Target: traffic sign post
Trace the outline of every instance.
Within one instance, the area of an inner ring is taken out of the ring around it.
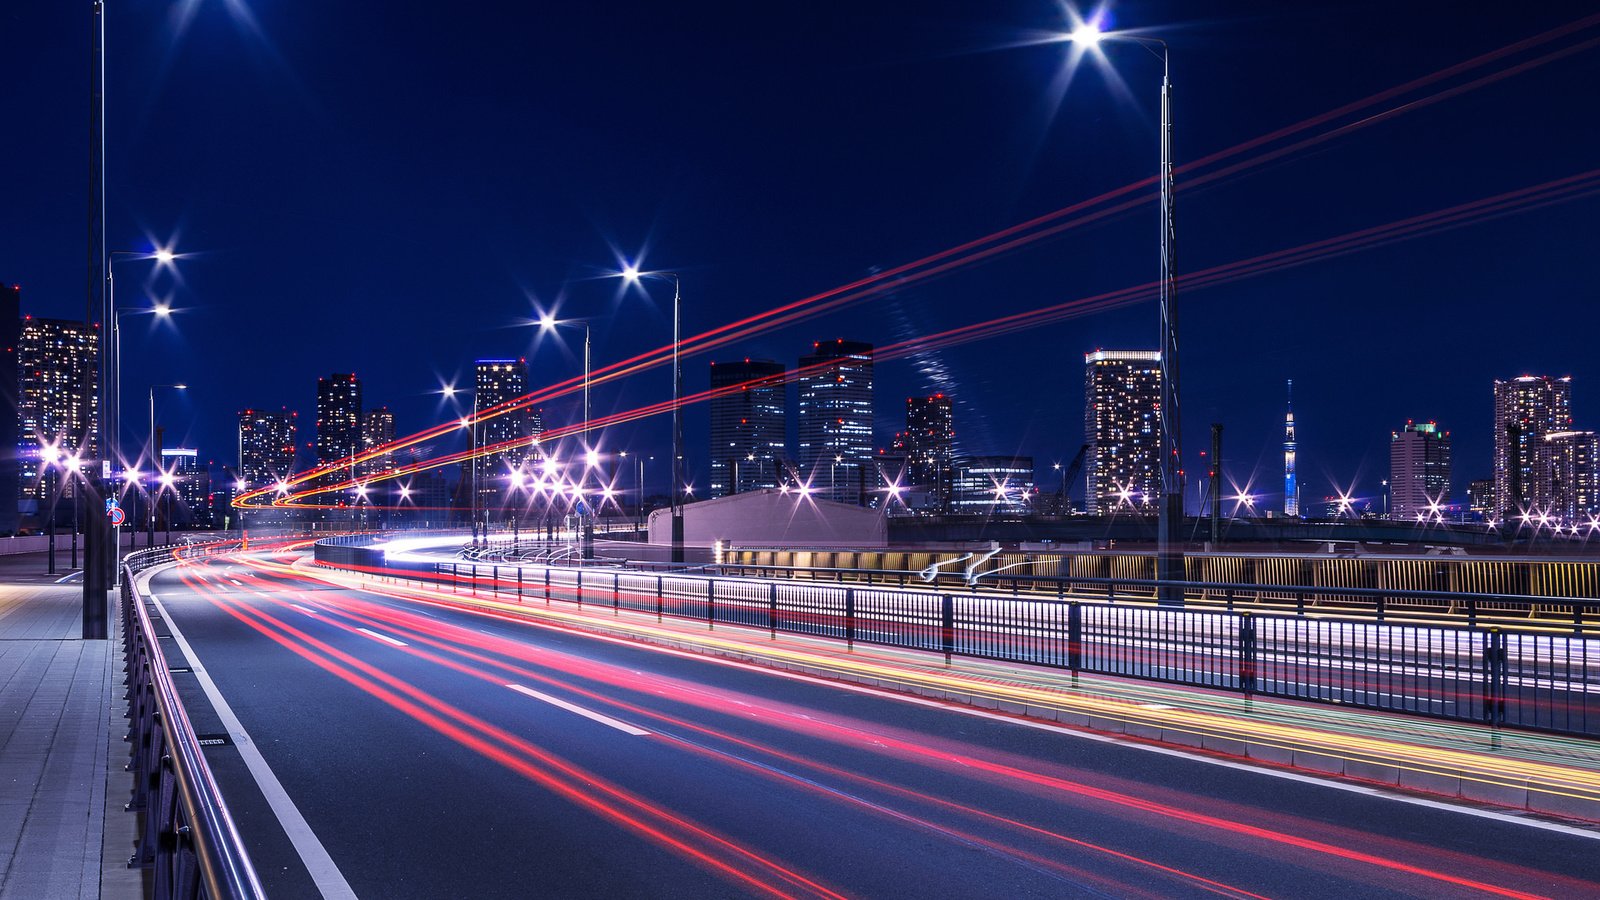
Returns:
[[[121,589],[121,555],[120,528],[126,520],[126,512],[118,503],[116,497],[106,497],[105,502],[105,515],[110,520],[112,545],[112,581],[114,589]]]

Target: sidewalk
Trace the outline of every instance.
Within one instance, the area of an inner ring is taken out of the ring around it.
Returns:
[[[122,810],[130,795],[131,777],[122,770],[126,752],[119,622],[113,611],[111,640],[81,641],[82,588],[75,585],[56,586],[43,576],[43,555],[27,554],[0,567],[0,596],[0,900],[50,898],[142,898],[142,874],[125,866],[134,849],[136,817]]]
[[[1198,749],[1219,756],[1251,759],[1267,766],[1311,771],[1405,791],[1600,823],[1600,741],[1385,712],[1086,674],[956,656],[948,666],[940,655],[857,643],[852,651],[839,641],[723,624],[711,631],[704,623],[612,610],[600,591],[580,610],[568,600],[547,606],[542,598],[462,593],[418,587],[416,583],[338,572],[301,562],[294,567],[299,574],[433,600],[487,607],[603,634],[961,704],[1150,742]]]

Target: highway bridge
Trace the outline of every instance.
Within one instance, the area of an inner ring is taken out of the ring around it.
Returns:
[[[147,615],[250,867],[265,894],[294,897],[967,896],[1586,896],[1600,891],[1596,829],[1574,818],[1530,813],[1530,784],[1572,799],[1571,813],[1600,810],[1600,751],[1586,742],[1497,729],[1498,756],[1477,726],[1257,698],[1242,708],[1229,695],[957,658],[891,646],[846,646],[828,637],[655,616],[559,591],[552,602],[474,583],[437,583],[318,567],[304,544],[198,558],[146,570],[135,580],[134,609]],[[1522,810],[1419,792],[1397,773],[1421,768],[1436,778],[1446,757],[1461,783],[1523,786]],[[1312,773],[1334,759],[1396,772],[1392,790]],[[1244,757],[1246,744],[1288,752],[1278,765]],[[1100,714],[1099,730],[1063,726],[1075,709]],[[1210,751],[1175,747],[1179,730],[1213,739]],[[1131,735],[1169,736],[1166,743],[1106,735],[1115,714]]]

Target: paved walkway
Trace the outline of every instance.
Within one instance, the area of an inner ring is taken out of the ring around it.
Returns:
[[[141,873],[125,868],[134,848],[136,817],[122,810],[130,795],[132,777],[123,771],[126,754],[120,635],[115,614],[111,641],[80,640],[82,588],[45,584],[0,584],[0,900],[55,898],[139,898],[143,896]],[[33,569],[17,559],[8,568]]]

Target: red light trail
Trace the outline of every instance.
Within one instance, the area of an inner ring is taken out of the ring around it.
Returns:
[[[1228,896],[1258,897],[1249,891],[1129,853],[799,755],[620,698],[617,690],[657,696],[718,716],[734,715],[849,749],[930,768],[946,778],[978,779],[1033,797],[1032,792],[1138,822],[1150,817],[1162,827],[1189,829],[1211,841],[1226,837],[1246,853],[1275,852],[1258,844],[1308,854],[1305,864],[1386,888],[1388,873],[1505,897],[1538,896],[1458,874],[1483,862],[1440,850],[1178,792],[1152,799],[1150,787],[1109,776],[1092,776],[1103,784],[1087,784],[1082,773],[889,726],[820,713],[810,708],[655,673],[647,677],[622,666],[506,638],[366,600],[306,590],[295,598],[316,608],[326,622],[349,631],[368,624],[433,649],[407,645],[397,651],[497,685],[509,676],[567,691],[644,724],[684,731],[919,805],[930,805],[1010,831],[1108,856]],[[729,846],[717,841],[706,851],[649,823],[661,819],[700,835],[694,826],[527,743],[271,616],[267,608],[287,611],[282,584],[246,573],[252,603],[213,589],[194,568],[183,579],[216,605],[283,646],[490,759],[733,877],[706,853]],[[827,798],[934,831],[1078,881],[1100,878],[1047,857],[928,819],[700,741],[658,732],[655,736],[687,750]],[[817,884],[746,849],[734,858],[756,863],[785,886],[836,897]],[[245,560],[248,566],[274,578],[319,585],[326,583],[278,565]],[[599,788],[599,797],[573,797],[578,788],[565,778]],[[416,599],[398,591],[362,589],[367,593],[403,601]],[[439,604],[479,616],[487,613],[451,603],[444,595]],[[527,626],[566,631],[559,623],[522,621]],[[1400,856],[1434,858],[1433,866],[1402,862]],[[1488,862],[1487,867],[1526,877],[1514,867]],[[1568,880],[1563,889],[1582,891],[1587,887]],[[754,883],[782,896],[773,882]],[[518,664],[529,663],[554,672],[547,674]],[[1194,808],[1202,799],[1213,811]]]
[[[1600,168],[1519,189],[1229,263],[1199,270],[1176,279],[1180,289],[1191,291],[1235,282],[1512,214],[1585,197],[1600,191]],[[875,349],[874,360],[893,360],[1148,301],[1154,298],[1159,284],[1153,281],[904,340]],[[511,449],[546,443],[583,432],[671,412],[673,404],[668,400],[545,431],[536,438],[513,440],[410,463],[370,476],[342,480],[276,496],[272,505],[306,508],[341,508],[301,502],[307,498],[497,454]],[[742,390],[745,385],[733,385],[685,396],[679,404],[686,406]],[[234,505],[249,508],[245,501],[262,495],[261,491],[239,497]],[[790,370],[787,378],[798,378],[804,370]],[[445,427],[451,432],[463,426],[457,423]]]
[[[987,235],[826,291],[712,329],[681,341],[680,356],[696,356],[727,343],[792,323],[995,256],[1151,201],[1147,195],[1091,212],[1095,207],[1154,186],[1152,176]],[[1600,24],[1600,15],[1591,15],[1505,46],[1175,167],[1175,174],[1185,175],[1342,119],[1368,109],[1584,31]],[[1179,188],[1186,190],[1247,170],[1305,148],[1393,118],[1588,49],[1600,42],[1600,37],[1559,47],[1508,67],[1368,115],[1295,142],[1234,163],[1219,170],[1186,178]],[[505,403],[289,477],[283,484],[289,488],[385,454],[412,447],[452,433],[464,423],[487,420],[579,390],[582,379],[574,377]],[[665,364],[673,357],[670,345],[603,367],[591,373],[591,385],[601,384]],[[237,508],[259,508],[279,490],[276,485],[264,485],[240,495],[233,501]],[[341,485],[288,494],[290,502],[356,485],[357,479]],[[367,480],[384,480],[403,473],[389,473]]]

